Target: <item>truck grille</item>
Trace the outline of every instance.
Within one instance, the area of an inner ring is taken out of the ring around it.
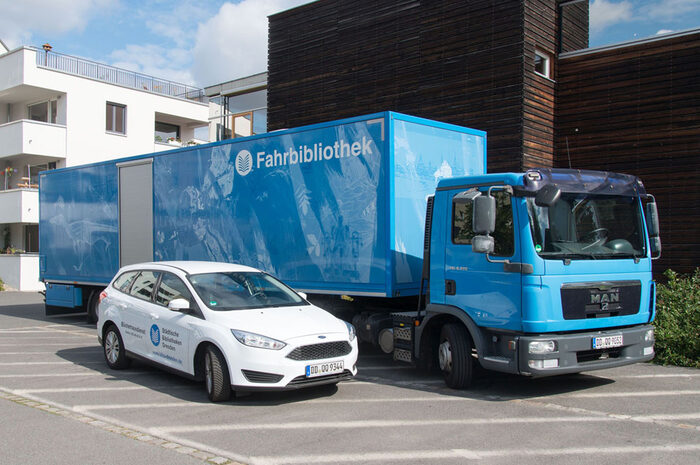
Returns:
[[[352,349],[350,345],[347,341],[334,341],[336,342],[331,342],[315,344],[297,347],[286,356],[292,360],[303,361],[314,360],[331,358],[344,356],[351,352]]]
[[[563,316],[564,320],[611,317],[636,314],[640,311],[641,288],[641,281],[615,281],[611,282],[601,282],[566,284],[561,287],[561,297]]]

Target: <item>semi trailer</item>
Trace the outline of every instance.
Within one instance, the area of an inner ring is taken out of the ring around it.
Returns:
[[[239,263],[270,272],[321,305],[353,321],[360,339],[375,344],[398,360],[426,367],[439,367],[449,387],[468,387],[476,363],[489,370],[532,376],[544,376],[613,367],[653,359],[655,295],[650,263],[661,251],[656,204],[637,177],[618,173],[544,168],[518,173],[486,173],[486,132],[391,112],[386,112],[237,139],[44,172],[40,176],[40,272],[46,287],[46,314],[85,311],[94,322],[99,295],[121,266],[145,261],[200,260]]]

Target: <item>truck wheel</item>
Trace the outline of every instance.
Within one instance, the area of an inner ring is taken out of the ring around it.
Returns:
[[[103,338],[103,350],[106,361],[109,367],[113,369],[122,369],[127,368],[130,364],[131,360],[127,358],[123,340],[118,330],[115,325],[110,325],[107,329]]]
[[[99,299],[100,291],[93,290],[90,295],[87,302],[87,324],[93,324],[97,323],[98,317],[98,311]]]
[[[205,385],[208,397],[213,402],[227,401],[231,395],[231,390],[230,379],[225,359],[219,350],[216,347],[210,346],[206,349],[204,360],[204,373]]]
[[[450,323],[443,326],[441,330],[438,348],[438,355],[439,365],[444,377],[447,386],[454,389],[460,389],[468,387],[471,383],[472,379],[473,363],[471,356],[472,341],[467,331],[461,324]]]

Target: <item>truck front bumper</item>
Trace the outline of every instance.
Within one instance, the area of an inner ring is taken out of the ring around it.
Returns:
[[[520,374],[539,377],[609,368],[651,360],[654,356],[654,330],[651,324],[626,328],[622,328],[571,334],[556,334],[522,335],[518,341],[519,365]]]

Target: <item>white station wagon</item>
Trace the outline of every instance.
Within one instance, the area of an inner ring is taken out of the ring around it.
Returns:
[[[107,364],[114,369],[129,367],[131,359],[137,358],[192,379],[204,380],[209,398],[214,402],[227,400],[232,392],[265,389],[290,389],[334,383],[351,378],[357,373],[358,346],[353,326],[306,301],[304,296],[297,293],[273,277],[254,268],[224,263],[182,261],[145,263],[123,267],[100,296],[97,330]]]

